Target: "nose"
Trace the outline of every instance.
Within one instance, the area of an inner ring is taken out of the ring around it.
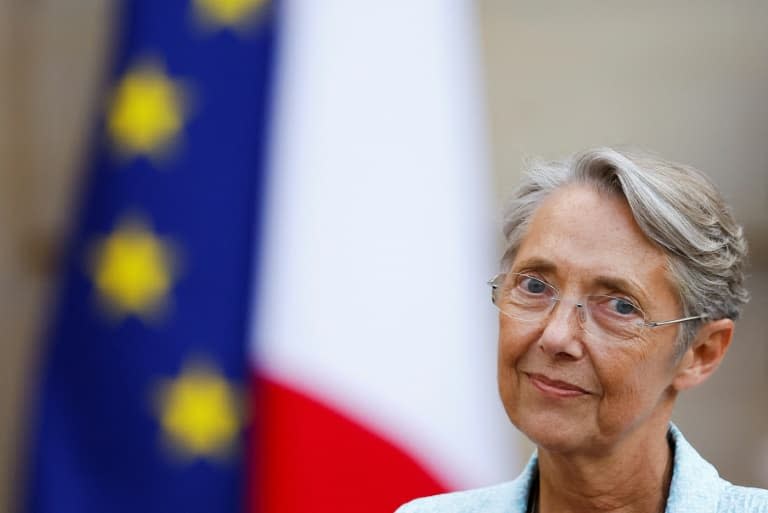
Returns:
[[[582,327],[587,319],[584,302],[567,301],[562,299],[553,304],[553,309],[548,318],[539,339],[539,345],[544,352],[554,359],[558,358],[562,359],[577,360],[584,356],[583,335]]]

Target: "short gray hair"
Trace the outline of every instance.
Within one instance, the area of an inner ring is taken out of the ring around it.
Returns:
[[[677,286],[684,316],[706,315],[707,319],[738,318],[741,308],[750,298],[744,284],[744,268],[746,264],[747,245],[742,228],[735,220],[730,209],[712,183],[702,173],[691,167],[667,161],[647,153],[598,147],[562,161],[530,163],[523,181],[514,193],[505,213],[503,230],[507,244],[501,263],[507,270],[513,261],[535,211],[544,199],[555,190],[571,184],[589,184],[601,191],[618,194],[626,199],[635,220],[644,234],[668,255],[670,277]],[[679,355],[692,343],[701,324],[697,321],[685,323],[678,336]]]

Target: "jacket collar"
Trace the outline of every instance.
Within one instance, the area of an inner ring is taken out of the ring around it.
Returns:
[[[689,513],[693,511],[697,513],[714,513],[717,509],[719,499],[725,487],[728,483],[721,479],[716,469],[699,455],[697,451],[689,444],[680,431],[674,424],[670,424],[668,438],[674,454],[673,459],[673,471],[669,495],[666,508],[666,513]]]

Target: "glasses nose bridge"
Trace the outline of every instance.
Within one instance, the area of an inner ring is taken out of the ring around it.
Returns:
[[[568,315],[570,305],[574,306],[576,309],[576,316],[579,323],[582,328],[585,328],[587,323],[588,317],[586,298],[577,298],[557,297],[552,299],[552,303],[547,319],[548,323],[553,317],[557,315],[558,306],[562,305],[568,312],[565,314]]]

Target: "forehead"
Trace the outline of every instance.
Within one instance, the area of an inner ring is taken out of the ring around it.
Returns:
[[[632,281],[647,287],[667,285],[667,259],[663,250],[645,236],[635,221],[625,199],[611,192],[600,192],[590,185],[578,184],[557,190],[544,200],[535,212],[512,265],[513,269],[518,271],[529,262],[535,262],[540,266],[550,267],[557,273],[571,278],[596,275],[614,277]]]

